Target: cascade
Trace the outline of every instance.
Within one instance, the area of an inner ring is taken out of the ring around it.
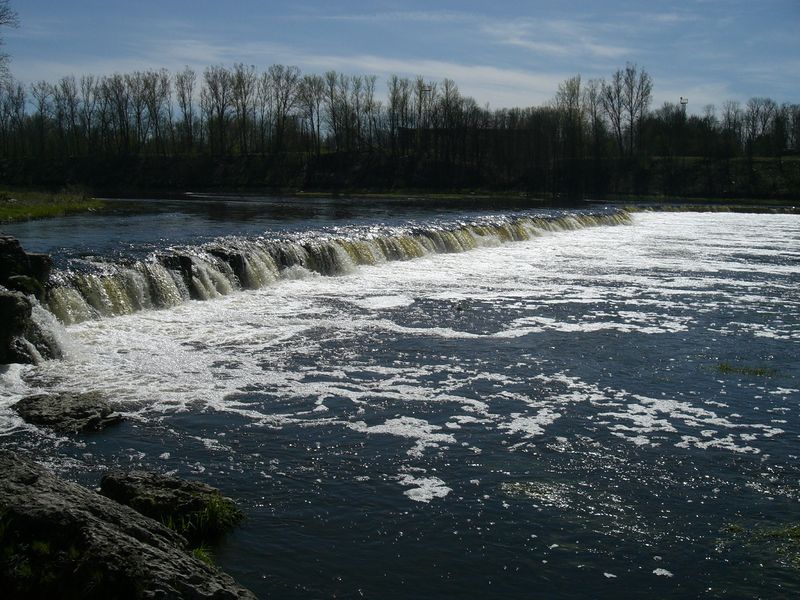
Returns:
[[[525,215],[479,219],[474,222],[400,228],[380,232],[373,229],[351,236],[309,236],[290,239],[239,239],[219,240],[201,247],[170,249],[133,264],[104,264],[101,272],[91,273],[64,271],[56,273],[47,298],[48,309],[64,324],[69,325],[92,319],[127,314],[146,309],[171,307],[191,299],[209,300],[243,289],[257,289],[271,284],[283,277],[296,277],[302,271],[331,276],[349,273],[361,265],[373,265],[389,261],[406,261],[432,254],[465,252],[480,247],[527,240],[549,233],[597,226],[630,224],[630,216],[624,211],[593,213],[583,213],[552,217]]]

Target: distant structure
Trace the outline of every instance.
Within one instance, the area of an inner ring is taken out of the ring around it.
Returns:
[[[685,116],[686,112],[686,107],[688,103],[688,98],[681,96],[680,98],[680,102],[684,116]]]

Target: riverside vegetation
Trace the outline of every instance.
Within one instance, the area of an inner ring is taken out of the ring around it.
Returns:
[[[90,196],[88,192],[78,189],[65,188],[58,192],[37,191],[17,189],[13,190],[5,189],[0,189],[0,223],[12,221],[61,216],[88,211],[98,210],[103,207],[103,202]]]
[[[653,80],[645,69],[629,63],[605,80],[570,77],[560,85],[546,105],[493,110],[462,94],[455,81],[389,77],[384,97],[375,75],[303,74],[295,67],[275,64],[260,72],[254,65],[211,66],[199,74],[189,68],[174,74],[162,69],[104,76],[66,76],[55,82],[39,81],[28,87],[10,79],[0,86],[0,179],[13,185],[57,188],[74,183],[109,192],[140,190],[261,189],[336,191],[453,190],[519,191],[546,197],[649,195],[680,197],[794,199],[800,190],[800,105],[756,96],[743,105],[735,101],[704,107],[699,116],[674,102],[652,109]]]

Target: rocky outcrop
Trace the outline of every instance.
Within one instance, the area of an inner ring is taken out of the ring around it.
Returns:
[[[0,235],[0,364],[13,363],[32,363],[43,358],[60,358],[60,350],[32,319],[33,306],[32,295],[42,301],[45,295],[45,289],[52,266],[52,260],[45,254],[26,253],[16,239],[10,236]]]
[[[44,296],[44,292],[52,267],[52,259],[47,254],[26,253],[22,248],[18,240],[10,236],[0,234],[0,285],[28,294],[33,293],[41,300]]]
[[[98,431],[110,425],[118,423],[122,418],[100,395],[94,392],[79,394],[39,394],[25,397],[11,407],[27,422],[33,424],[50,428],[61,433],[71,433],[91,431]]]
[[[212,542],[239,522],[242,517],[233,500],[225,497],[216,489],[206,484],[144,471],[110,472],[101,479],[100,493],[145,515],[166,523],[182,534],[194,545],[202,545]]]
[[[14,362],[25,363],[33,362],[30,343],[26,341],[25,336],[29,329],[31,322],[32,306],[30,300],[21,293],[0,289],[0,365]]]
[[[0,451],[0,543],[0,586],[4,598],[117,599],[254,599],[253,595],[226,575],[187,553],[184,538],[155,520],[79,485],[59,479],[42,467],[11,452]]]

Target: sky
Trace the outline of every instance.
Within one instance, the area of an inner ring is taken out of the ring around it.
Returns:
[[[654,80],[653,107],[688,96],[690,112],[701,114],[705,105],[731,100],[745,101],[752,96],[768,96],[779,102],[800,102],[800,0],[709,0],[641,2],[626,0],[571,1],[519,0],[373,1],[241,0],[9,0],[19,16],[19,28],[1,30],[14,77],[26,84],[42,79],[53,82],[65,75],[106,74],[161,67],[175,71],[187,64],[200,72],[209,65],[243,63],[263,69],[274,63],[296,65],[304,72],[322,73],[332,69],[351,74],[376,74],[384,92],[389,74],[455,80],[462,93],[494,108],[539,105],[552,99],[560,82],[579,73],[585,79],[607,77],[630,61],[647,70]]]

